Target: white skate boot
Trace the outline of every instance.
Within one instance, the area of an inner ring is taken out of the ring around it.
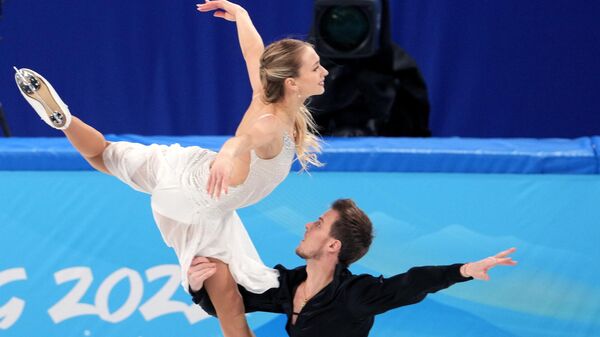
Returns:
[[[24,68],[18,69],[14,67],[16,72],[15,79],[21,93],[45,123],[56,129],[66,129],[69,125],[72,119],[68,107],[60,98],[49,82],[40,75],[32,70]]]

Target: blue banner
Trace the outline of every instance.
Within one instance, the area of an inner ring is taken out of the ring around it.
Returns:
[[[338,197],[352,197],[370,215],[376,228],[376,237],[370,252],[352,267],[353,272],[389,275],[403,272],[412,266],[473,261],[513,246],[519,248],[514,256],[519,266],[493,269],[490,282],[474,281],[464,283],[430,296],[421,303],[391,311],[378,317],[370,336],[533,336],[600,336],[600,291],[597,286],[600,270],[597,260],[600,256],[597,197],[600,193],[600,179],[595,175],[533,175],[378,173],[322,173],[291,175],[273,194],[257,205],[239,212],[266,265],[282,264],[291,267],[304,263],[293,252],[302,237],[305,223],[319,216]],[[218,322],[193,305],[188,295],[180,288],[175,255],[164,244],[151,216],[148,196],[134,191],[111,177],[95,172],[0,171],[0,336],[11,336],[220,336]],[[258,336],[282,336],[285,316],[257,313],[247,316]]]

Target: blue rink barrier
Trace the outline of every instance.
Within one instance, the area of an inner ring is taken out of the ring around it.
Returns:
[[[302,237],[305,223],[318,217],[336,198],[351,197],[371,216],[377,232],[370,252],[350,269],[354,272],[390,276],[405,271],[412,266],[474,261],[514,245],[519,250],[514,254],[519,266],[492,269],[490,282],[470,281],[429,296],[419,304],[392,310],[378,317],[370,336],[503,336],[583,336],[600,336],[600,290],[596,282],[600,278],[599,215],[600,178],[596,150],[600,137],[569,140],[361,139],[329,139],[321,157],[328,165],[309,174],[291,174],[266,200],[238,212],[266,265],[281,263],[291,268],[303,263],[293,252]],[[132,190],[112,177],[91,170],[63,139],[1,139],[0,147],[0,336],[220,336],[218,322],[200,310],[179,286],[178,266],[173,252],[165,246],[151,216],[149,196]],[[257,336],[283,336],[284,316],[256,312],[247,316]],[[219,148],[223,137],[143,137],[129,135],[110,138]]]
[[[513,173],[596,174],[600,173],[600,161],[597,150],[600,144],[599,137],[584,137],[576,139],[509,139],[416,138],[326,138],[320,159],[327,164],[323,167],[311,171],[348,172],[435,172],[458,173]],[[0,170],[91,170],[92,168],[82,159],[65,138],[10,138],[0,141]],[[113,141],[130,141],[145,144],[169,144],[178,143],[184,146],[199,146],[217,151],[228,137],[218,136],[211,137],[201,136],[152,136],[122,135],[106,137]],[[296,163],[295,170],[300,167]]]

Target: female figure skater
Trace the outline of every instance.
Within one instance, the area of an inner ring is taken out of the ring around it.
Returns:
[[[52,127],[62,130],[71,143],[95,169],[114,176],[139,191],[151,194],[151,204],[154,218],[166,244],[175,250],[180,264],[182,285],[188,291],[187,272],[194,256],[209,256],[213,264],[208,273],[214,274],[206,284],[206,289],[215,306],[225,336],[252,336],[244,315],[243,303],[237,288],[238,283],[251,292],[261,293],[278,285],[278,272],[263,264],[235,210],[258,202],[272,191],[288,174],[295,153],[304,170],[309,165],[321,165],[315,154],[320,149],[319,140],[314,133],[314,122],[304,104],[307,97],[324,93],[324,79],[328,72],[320,65],[318,56],[310,45],[302,41],[286,39],[272,43],[266,49],[247,12],[239,5],[223,0],[216,0],[197,5],[197,10],[201,12],[214,11],[214,16],[236,22],[240,46],[247,66],[253,97],[237,129],[235,136],[226,141],[218,153],[194,146],[185,148],[178,145],[147,145],[125,142],[107,142],[101,133],[70,114],[68,108],[45,78],[30,69],[16,69],[16,81],[22,94],[44,121]]]

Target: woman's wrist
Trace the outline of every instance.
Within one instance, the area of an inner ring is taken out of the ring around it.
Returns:
[[[232,161],[233,159],[233,155],[227,151],[226,150],[224,151],[220,151],[217,155],[217,157],[220,159],[218,160],[223,160]]]
[[[241,6],[236,4],[234,12],[232,13],[234,17],[236,20],[240,18],[241,15],[248,15],[247,11]]]

